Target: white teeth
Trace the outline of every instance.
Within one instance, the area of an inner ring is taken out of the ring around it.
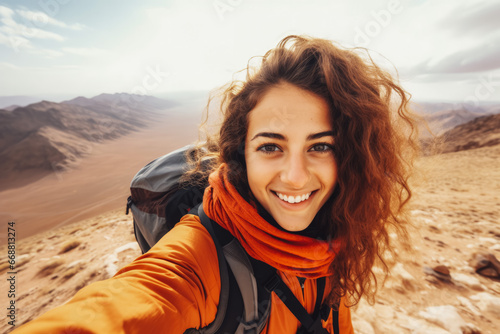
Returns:
[[[312,193],[311,192],[303,195],[293,196],[284,195],[280,193],[276,192],[276,193],[280,199],[287,202],[291,204],[299,203],[308,199]]]

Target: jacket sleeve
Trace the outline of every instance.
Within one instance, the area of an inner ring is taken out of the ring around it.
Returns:
[[[150,250],[119,271],[115,276],[107,280],[96,282],[80,290],[69,302],[50,311],[12,332],[16,334],[32,333],[70,333],[74,334],[101,333],[184,333],[185,329],[204,327],[213,321],[217,311],[220,289],[220,280],[216,250],[211,237],[195,216],[187,215]]]

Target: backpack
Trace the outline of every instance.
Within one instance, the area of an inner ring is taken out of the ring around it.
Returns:
[[[194,146],[188,145],[154,160],[142,168],[133,178],[130,186],[131,194],[127,200],[126,214],[132,211],[135,238],[144,254],[156,243],[187,213],[198,215],[200,220],[213,239],[218,255],[221,284],[219,303],[215,320],[206,327],[199,329],[189,329],[184,333],[246,333],[260,333],[266,324],[270,313],[272,291],[280,298],[302,324],[298,333],[328,333],[321,325],[321,319],[326,320],[330,313],[331,308],[321,304],[324,292],[325,278],[318,279],[317,288],[317,299],[313,316],[309,315],[288,287],[281,279],[274,268],[249,256],[238,241],[230,233],[208,217],[203,211],[202,203],[204,190],[208,184],[208,179],[201,180],[198,185],[189,185],[182,182],[181,178],[189,167],[186,156]],[[334,333],[338,334],[338,311],[333,310]]]

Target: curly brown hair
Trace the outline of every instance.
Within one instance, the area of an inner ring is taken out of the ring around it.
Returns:
[[[201,174],[207,175],[222,162],[229,164],[229,179],[245,198],[250,191],[247,180],[244,156],[244,146],[248,123],[248,115],[267,91],[272,87],[285,82],[314,93],[323,98],[329,105],[335,138],[334,152],[338,167],[338,182],[336,191],[321,210],[328,213],[321,224],[326,235],[343,240],[345,246],[336,256],[332,266],[334,274],[331,278],[332,288],[328,300],[332,305],[343,296],[348,296],[353,305],[365,294],[372,301],[378,283],[372,268],[378,260],[386,274],[389,269],[383,256],[386,251],[393,252],[394,248],[389,235],[392,229],[404,240],[408,240],[407,225],[408,221],[403,211],[411,196],[411,191],[408,183],[413,159],[419,151],[414,117],[409,108],[410,96],[389,73],[377,66],[369,56],[364,58],[358,54],[359,49],[347,50],[328,40],[302,36],[288,36],[279,42],[278,46],[266,53],[257,69],[247,66],[246,81],[234,81],[224,88],[220,105],[222,123],[218,134],[207,137],[201,154],[196,154],[197,166],[190,172],[191,179],[198,179]],[[215,156],[212,168],[201,167],[202,157]]]

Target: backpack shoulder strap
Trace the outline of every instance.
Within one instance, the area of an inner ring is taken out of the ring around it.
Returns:
[[[236,285],[231,283],[227,265],[222,248],[214,230],[211,221],[204,212],[202,205],[200,205],[192,210],[194,214],[197,214],[200,218],[200,222],[208,231],[212,238],[216,248],[219,265],[221,287],[218,307],[217,308],[217,312],[214,321],[204,328],[197,329],[191,328],[186,330],[184,333],[189,334],[199,333],[208,334],[218,333],[222,326],[226,317],[226,313],[231,291],[230,287]]]
[[[314,319],[305,309],[290,289],[276,273],[265,285],[266,290],[275,292],[276,294],[296,317],[301,322],[302,326],[298,333],[328,334],[328,331],[322,327],[321,318],[319,315],[319,310],[316,310],[317,315]],[[317,284],[319,285],[324,278],[320,278]],[[316,305],[318,305],[317,301]]]
[[[243,305],[243,313],[237,329],[235,333],[243,333],[247,334],[256,333],[260,333],[266,325],[270,312],[271,301],[269,292],[265,297],[259,293],[257,281],[255,277],[252,265],[246,252],[235,237],[232,241],[223,247],[224,254],[237,283],[242,297]]]
[[[317,284],[317,296],[315,310],[312,316],[308,313],[287,285],[283,281],[276,271],[276,269],[261,261],[252,258],[252,265],[256,273],[259,284],[262,288],[270,293],[273,292],[277,295],[301,323],[302,326],[297,333],[306,333],[327,334],[328,332],[322,327],[321,318],[322,302],[326,281],[324,277],[318,279]],[[338,334],[338,330],[333,333]]]
[[[229,301],[225,304],[231,303],[230,307],[221,305],[222,299],[218,306],[222,309],[226,309],[226,314],[218,313],[214,322],[218,321],[222,322],[217,333],[229,333],[244,334],[260,333],[266,325],[270,312],[270,293],[267,293],[267,298],[263,298],[259,293],[251,262],[246,252],[237,240],[226,230],[206,216],[201,205],[198,211],[201,223],[205,226],[210,226],[207,229],[222,250],[223,257],[219,262],[228,267],[229,285]],[[224,319],[218,320],[219,317]]]

